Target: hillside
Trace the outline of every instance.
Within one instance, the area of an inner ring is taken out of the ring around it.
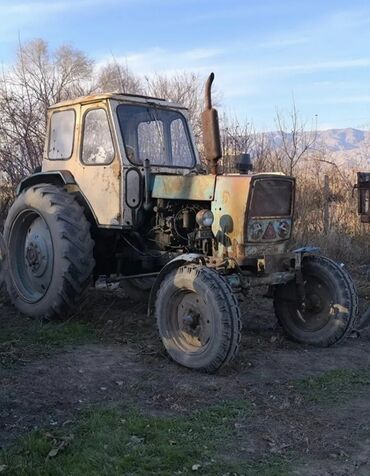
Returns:
[[[338,163],[346,162],[346,164],[351,164],[355,166],[360,163],[368,162],[370,157],[370,131],[366,130],[361,130],[353,128],[347,128],[343,129],[331,129],[323,131],[318,131],[317,144],[325,146],[331,153],[333,158]]]
[[[362,149],[370,145],[370,131],[366,131],[352,128],[346,128],[344,129],[331,129],[317,132],[318,142],[326,145],[328,149],[334,152],[354,150]]]
[[[347,162],[345,163],[354,166],[365,161],[369,161],[370,157],[370,130],[363,130],[352,128],[345,128],[341,129],[335,129],[321,130],[317,131],[317,139],[314,148],[317,149],[325,148],[331,155],[331,159],[338,163]],[[279,145],[281,141],[281,137],[279,133],[275,131],[267,133],[274,144]]]

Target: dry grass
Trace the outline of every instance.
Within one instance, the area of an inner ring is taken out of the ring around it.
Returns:
[[[301,164],[297,174],[296,216],[295,227],[295,242],[300,245],[310,244],[320,247],[323,253],[337,260],[349,264],[370,263],[370,249],[368,236],[370,231],[369,226],[361,224],[357,211],[357,197],[352,188],[356,181],[356,169],[340,169],[329,164],[325,166],[311,159]],[[324,192],[324,175],[329,176],[329,193]],[[325,208],[327,208],[329,217],[326,228],[325,225]]]

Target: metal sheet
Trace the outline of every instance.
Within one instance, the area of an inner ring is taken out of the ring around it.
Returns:
[[[250,187],[251,177],[244,175],[227,175],[223,176],[217,176],[215,198],[212,204],[212,210],[215,218],[212,228],[218,247],[218,256],[232,256],[236,258],[239,254],[241,250],[244,250],[245,237],[244,236],[246,211]]]
[[[172,199],[209,201],[214,199],[215,180],[215,176],[205,175],[190,175],[186,176],[164,175],[155,175],[153,180],[152,195],[153,198],[163,198]]]

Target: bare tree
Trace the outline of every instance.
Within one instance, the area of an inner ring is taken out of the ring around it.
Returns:
[[[253,153],[254,139],[256,134],[253,125],[247,120],[241,123],[236,116],[230,116],[224,113],[221,118],[221,142],[223,158],[222,157],[224,172],[231,171],[234,169],[234,163],[241,154],[248,153]]]
[[[113,92],[135,94],[143,94],[143,83],[142,79],[129,70],[127,66],[120,63],[113,59],[112,61],[103,66],[98,73],[97,82],[97,89],[103,92]]]
[[[145,90],[148,95],[167,99],[180,104],[188,108],[189,113],[189,117],[197,143],[200,144],[202,131],[200,118],[204,105],[204,82],[199,75],[192,73],[184,72],[170,76],[158,74],[153,76],[149,76],[145,77],[146,86]]]
[[[62,46],[54,52],[50,51],[46,42],[42,40],[34,40],[26,44],[19,46],[15,64],[8,70],[3,72],[0,82],[0,171],[11,183],[15,184],[23,177],[32,171],[41,162],[46,124],[47,108],[52,104],[65,99],[88,93],[92,88],[91,80],[93,69],[93,61],[86,57],[83,53],[68,46]]]
[[[294,100],[292,107],[287,119],[277,110],[275,122],[277,130],[274,147],[275,162],[282,172],[293,175],[296,167],[299,162],[315,144],[317,136],[316,124],[308,130],[306,124],[302,122],[299,116]]]

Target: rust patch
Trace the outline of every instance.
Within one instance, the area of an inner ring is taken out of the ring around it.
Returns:
[[[244,224],[251,180],[251,176],[233,175],[228,176],[217,176],[216,181],[215,198],[212,204],[212,210],[215,218],[212,228],[214,234],[219,245],[217,254],[220,256],[226,255],[237,258],[240,255],[244,256]]]
[[[214,198],[214,192],[216,177],[209,175],[194,175],[188,176],[166,175],[155,175],[154,180],[152,194],[153,198],[181,199],[182,200],[194,200],[209,201]]]

